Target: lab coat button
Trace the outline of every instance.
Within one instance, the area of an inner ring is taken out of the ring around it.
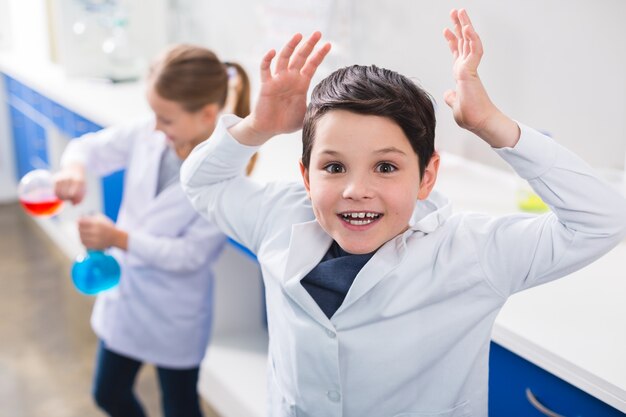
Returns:
[[[335,332],[331,331],[330,329],[326,329],[326,333],[329,338],[335,338],[336,336]]]
[[[336,391],[328,391],[327,394],[328,399],[333,402],[339,402],[341,398],[340,393]]]

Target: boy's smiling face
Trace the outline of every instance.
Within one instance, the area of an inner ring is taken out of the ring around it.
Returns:
[[[417,199],[425,199],[429,194],[436,180],[439,158],[434,153],[420,183],[418,158],[402,129],[389,118],[359,114],[343,110],[331,110],[316,122],[314,142],[308,168],[300,164],[305,186],[311,200],[315,216],[322,227],[345,251],[355,254],[362,254],[372,252],[407,229]]]

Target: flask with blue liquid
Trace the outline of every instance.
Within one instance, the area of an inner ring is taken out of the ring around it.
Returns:
[[[85,255],[77,257],[72,267],[71,274],[74,285],[79,292],[88,295],[95,295],[101,292],[115,287],[119,282],[121,271],[120,266],[113,256],[107,254],[103,251],[89,249]]]

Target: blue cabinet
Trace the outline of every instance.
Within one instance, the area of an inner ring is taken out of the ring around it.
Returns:
[[[45,169],[49,168],[49,161],[47,151],[47,127],[52,126],[69,138],[73,138],[102,129],[102,127],[68,109],[9,76],[4,75],[14,146],[16,166],[16,179],[18,180],[31,170],[40,168]],[[106,215],[115,221],[119,210],[123,188],[124,171],[119,171],[103,178],[102,182],[103,202],[103,210]]]
[[[46,146],[46,133],[44,127],[33,121],[19,109],[12,105],[9,105],[9,114],[12,122],[16,167],[16,177],[20,178],[33,169],[48,169],[48,158]]]
[[[25,138],[26,138],[26,131],[25,116],[14,107],[9,105],[9,115],[11,120],[14,145],[15,159],[16,178],[20,178],[25,174],[32,169],[28,162],[28,157],[29,153]]]
[[[623,417],[625,414],[518,356],[497,344],[492,342],[490,357],[489,392],[489,417],[542,417],[553,415],[560,415],[564,417]],[[538,403],[537,407],[532,404],[529,395],[533,396]],[[546,411],[542,412],[537,409],[545,406]],[[547,410],[551,410],[554,414],[550,414]]]
[[[103,205],[104,204],[103,210],[104,214],[114,221],[116,221],[121,203],[125,171],[121,170],[102,178]]]

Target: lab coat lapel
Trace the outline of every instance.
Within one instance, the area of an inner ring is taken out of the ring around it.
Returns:
[[[141,178],[142,183],[142,187],[135,187],[135,189],[140,189],[142,196],[134,196],[143,206],[142,214],[146,215],[151,211],[155,209],[154,201],[163,194],[163,192],[157,196],[156,191],[158,179],[158,175],[162,153],[167,145],[164,138],[160,140],[156,138],[150,138],[151,143],[147,144],[145,151],[145,157],[141,159],[143,163],[139,170],[141,174],[136,178]]]
[[[304,311],[321,324],[327,327],[329,326],[329,320],[311,296],[301,284],[300,280],[318,264],[331,245],[332,239],[321,227],[316,220],[312,221],[293,225],[292,230],[288,255],[287,262],[283,279],[283,284],[285,291],[293,301],[299,305]]]
[[[166,206],[177,205],[188,205],[189,202],[181,187],[180,183],[173,183],[161,191],[161,193],[157,196],[155,198],[151,208],[148,212],[149,213],[157,212]]]
[[[405,254],[406,248],[404,241],[404,236],[398,236],[382,246],[374,255],[363,267],[356,276],[343,302],[335,314],[335,316],[340,315],[342,311],[348,308],[372,289],[381,281],[390,274],[400,265],[401,261]]]

